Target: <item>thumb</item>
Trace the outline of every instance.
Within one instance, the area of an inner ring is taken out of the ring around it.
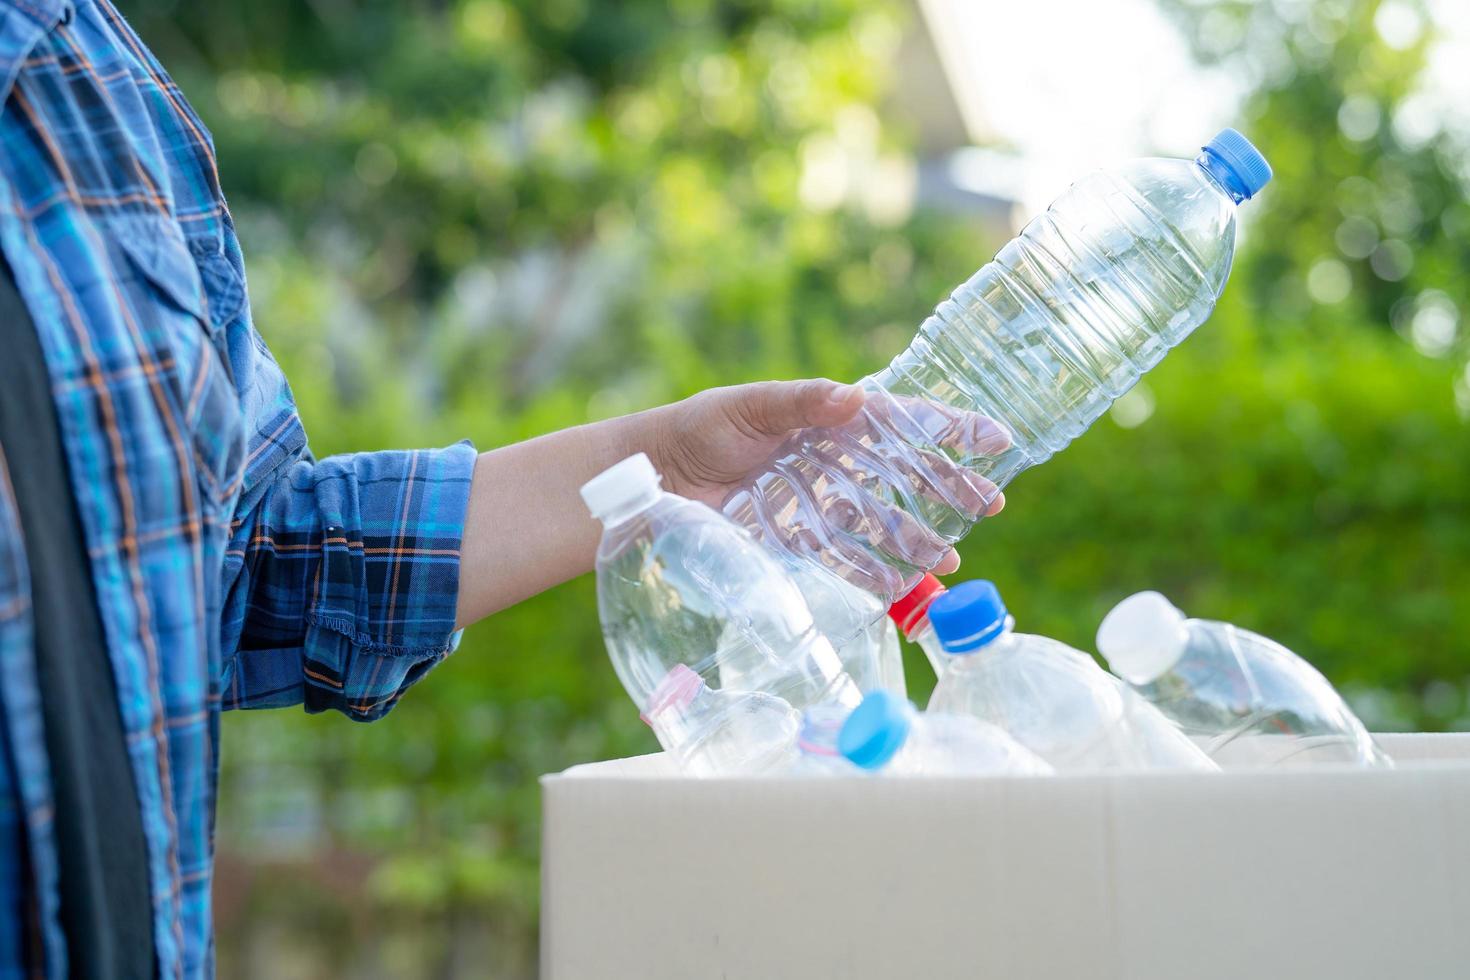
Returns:
[[[739,386],[731,390],[735,398],[734,410],[753,429],[763,434],[778,435],[793,429],[814,426],[838,425],[854,417],[863,404],[865,392],[856,385],[841,384],[825,379],[783,382],[761,382]]]

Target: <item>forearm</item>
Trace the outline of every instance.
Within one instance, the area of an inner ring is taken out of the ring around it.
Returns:
[[[460,628],[592,569],[601,527],[587,512],[579,496],[580,486],[607,467],[636,452],[646,452],[658,462],[658,429],[666,407],[576,427],[482,453],[476,462],[461,551],[460,580],[456,620]]]

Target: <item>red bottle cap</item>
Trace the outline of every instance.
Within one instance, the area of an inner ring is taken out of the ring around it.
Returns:
[[[946,591],[946,587],[931,573],[926,573],[917,585],[890,606],[888,614],[905,636],[922,620],[931,602]]]

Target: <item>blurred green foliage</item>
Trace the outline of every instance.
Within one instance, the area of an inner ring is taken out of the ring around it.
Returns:
[[[123,5],[211,126],[247,257],[256,323],[289,373],[317,454],[473,439],[483,448],[738,381],[817,374],[853,379],[884,364],[936,301],[995,251],[995,234],[952,214],[878,212],[857,199],[820,211],[802,203],[803,147],[839,127],[867,134],[873,154],[902,154],[905,121],[877,115],[906,18],[902,5],[841,0],[258,0],[230,5],[134,0]],[[1469,728],[1470,574],[1470,398],[1457,329],[1470,253],[1463,170],[1450,139],[1395,115],[1413,99],[1428,40],[1382,39],[1375,2],[1166,2],[1206,59],[1236,64],[1255,86],[1240,124],[1272,158],[1278,178],[1248,209],[1241,261],[1216,317],[1074,447],[1011,486],[1006,514],[986,522],[964,543],[965,573],[995,578],[1023,627],[1086,647],[1110,603],[1137,588],[1160,587],[1191,613],[1253,626],[1310,656],[1381,725]],[[281,711],[226,718],[221,808],[220,943],[223,973],[272,973],[263,949],[286,950],[300,975],[528,975],[534,970],[540,775],[582,761],[653,750],[602,654],[590,579],[568,584],[469,630],[460,651],[379,725]],[[914,657],[910,677],[920,698],[931,686]]]

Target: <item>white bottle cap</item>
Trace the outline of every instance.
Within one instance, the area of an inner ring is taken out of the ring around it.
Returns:
[[[1183,654],[1187,640],[1186,616],[1155,590],[1135,594],[1117,604],[1105,617],[1099,627],[1096,638],[1097,647],[1113,671],[1129,683],[1139,685],[1151,683],[1171,668]]]
[[[613,465],[583,485],[580,492],[585,504],[594,517],[602,519],[639,503],[652,500],[660,491],[660,476],[645,453],[638,453]]]

